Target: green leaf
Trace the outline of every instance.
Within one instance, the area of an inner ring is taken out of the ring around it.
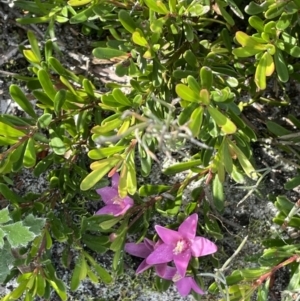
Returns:
[[[113,89],[112,94],[116,101],[122,105],[127,106],[132,106],[132,103],[125,95],[120,89],[116,88],[117,89]]]
[[[286,82],[289,80],[289,74],[287,66],[282,53],[280,49],[276,48],[276,51],[274,55],[274,59],[277,75],[280,81],[285,83]]]
[[[148,42],[147,41],[143,35],[142,31],[140,30],[136,30],[136,31],[132,33],[132,39],[134,43],[141,46],[146,47],[148,46]]]
[[[32,50],[35,55],[38,59],[39,63],[41,60],[41,55],[39,47],[38,42],[34,34],[31,30],[28,30],[27,33],[28,39],[30,43],[31,47]]]
[[[121,23],[126,30],[131,33],[132,33],[136,30],[137,26],[130,14],[125,10],[120,10],[118,14],[118,18]]]
[[[105,253],[108,249],[109,248],[103,245],[108,244],[109,240],[110,239],[106,236],[103,236],[99,237],[94,235],[90,235],[85,233],[82,238],[82,242],[89,248],[94,251],[101,254],[101,253]]]
[[[142,185],[139,189],[139,195],[142,197],[154,195],[160,194],[167,191],[171,189],[171,186],[162,185],[158,185],[144,184],[146,185]]]
[[[36,120],[37,116],[31,104],[21,89],[16,85],[12,84],[9,89],[10,93],[11,96],[16,103],[29,115]]]
[[[233,49],[232,52],[235,56],[240,57],[248,57],[256,55],[258,53],[262,52],[262,50],[258,49],[257,49],[250,47],[244,46],[246,47],[241,47]]]
[[[257,180],[257,174],[255,171],[255,170],[250,162],[241,150],[232,142],[228,140],[228,144],[235,154],[237,155],[239,163],[240,163],[247,176],[255,180],[256,178]]]
[[[220,126],[222,131],[226,134],[231,134],[235,133],[237,129],[234,123],[228,118],[224,115],[217,109],[213,107],[210,106],[207,108],[209,113],[214,120],[217,124],[219,126]]]
[[[155,12],[162,14],[164,14],[164,15],[169,13],[168,9],[166,7],[162,2],[163,1],[157,0],[158,1],[152,0],[145,0],[145,4],[151,9]]]
[[[2,183],[0,183],[0,192],[4,197],[7,201],[8,200],[14,204],[22,203],[23,202],[23,198],[22,198],[14,192],[9,189],[8,186]]]
[[[177,84],[175,89],[178,96],[184,100],[192,102],[199,102],[201,101],[200,96],[199,94],[187,86],[182,84]]]
[[[60,155],[64,155],[66,151],[66,148],[64,143],[59,137],[55,137],[51,139],[49,144],[50,146],[53,150],[55,154]]]
[[[35,236],[33,232],[29,231],[29,228],[24,226],[21,222],[17,222],[12,224],[2,226],[2,230],[5,232],[7,240],[8,240],[12,248],[16,248],[22,246],[27,246],[28,242],[29,242],[33,240]]]
[[[9,242],[5,242],[4,245],[5,246],[0,247],[0,283],[3,284],[6,278],[10,273],[10,267],[12,267],[15,260],[11,252],[11,246],[7,243]]]
[[[200,70],[200,77],[202,89],[206,89],[209,90],[212,88],[213,82],[213,75],[212,71],[209,67],[203,66]]]
[[[81,280],[85,279],[87,274],[87,264],[85,260],[84,255],[82,255],[76,260],[75,264],[75,268],[73,272],[70,285],[70,289],[73,291],[76,291],[79,285]]]
[[[54,88],[51,80],[48,73],[43,69],[40,69],[37,74],[38,76],[38,78],[44,90],[44,91],[51,100],[54,101],[56,93],[56,91]]]
[[[93,54],[96,58],[103,59],[111,59],[116,57],[127,56],[128,56],[127,52],[126,52],[119,50],[111,48],[106,48],[98,47],[93,50]]]
[[[110,274],[102,267],[98,264],[96,263],[93,267],[98,275],[99,275],[100,279],[106,284],[110,284],[112,282],[112,278]]]
[[[54,109],[57,114],[59,114],[66,100],[66,96],[67,96],[66,90],[62,89],[60,89],[56,94],[54,100]]]
[[[115,167],[120,160],[120,157],[110,157],[110,158],[99,161],[101,162],[100,168],[97,168],[91,172],[88,176],[85,177],[81,183],[80,188],[81,190],[85,191],[91,188],[99,182],[113,167]]]
[[[167,175],[171,175],[184,171],[189,170],[194,167],[198,166],[202,164],[202,160],[200,159],[196,160],[193,160],[186,162],[179,163],[169,167],[164,170],[163,173]]]
[[[219,212],[222,212],[224,210],[225,202],[225,197],[223,189],[223,185],[217,175],[215,175],[212,185],[212,189],[214,204],[216,208]]]
[[[36,163],[36,157],[35,142],[33,138],[29,138],[27,142],[25,151],[23,159],[23,163],[24,167],[28,168],[32,168]]]
[[[1,210],[0,211],[0,224],[6,223],[11,220],[11,219],[9,215],[9,211],[7,207]]]
[[[190,119],[188,123],[188,126],[191,131],[193,136],[196,137],[199,135],[201,130],[204,111],[204,110],[203,106],[198,106],[192,113],[190,116]]]
[[[62,301],[66,301],[67,300],[67,296],[66,289],[64,283],[60,280],[56,278],[57,279],[52,280],[48,279],[47,280],[54,289],[61,299]]]
[[[50,123],[52,120],[52,114],[48,113],[44,113],[43,115],[38,118],[38,123],[41,128],[47,128]]]
[[[288,190],[291,190],[299,186],[300,184],[300,176],[297,176],[293,178],[284,184],[284,188]]]
[[[45,225],[46,219],[42,218],[39,218],[33,215],[34,214],[28,214],[23,221],[24,226],[25,226],[29,228],[29,231],[33,232],[36,236],[41,234],[42,230]]]
[[[99,160],[110,156],[120,152],[126,148],[126,146],[113,146],[111,147],[95,149],[94,149],[88,152],[89,159],[90,158],[94,160]]]
[[[279,137],[282,136],[286,135],[291,134],[291,131],[290,131],[276,123],[272,121],[268,121],[267,120],[266,125],[269,131]]]
[[[69,21],[71,25],[72,24],[77,24],[86,22],[90,16],[91,17],[94,13],[93,10],[93,6],[91,6],[79,12],[75,15],[71,17]]]
[[[256,68],[255,77],[255,82],[258,88],[262,90],[265,90],[266,88],[266,78],[267,60],[267,53],[266,51],[260,59],[258,64]]]

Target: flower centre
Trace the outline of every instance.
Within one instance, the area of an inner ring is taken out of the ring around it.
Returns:
[[[117,196],[112,199],[113,203],[114,204],[118,205],[122,205],[123,203],[123,202],[122,198],[121,198]]]
[[[177,255],[185,251],[189,246],[188,242],[186,240],[182,239],[178,241],[175,248],[174,247],[173,252],[176,256]]]

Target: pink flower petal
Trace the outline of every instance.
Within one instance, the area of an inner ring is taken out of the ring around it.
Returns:
[[[190,216],[179,226],[178,231],[181,235],[189,239],[194,239],[196,235],[197,225],[198,219],[198,215],[195,213]]]
[[[155,270],[157,274],[159,277],[163,278],[166,272],[167,266],[167,265],[168,264],[165,263],[161,264],[155,265]]]
[[[109,204],[113,203],[114,198],[119,197],[118,192],[117,190],[111,187],[103,187],[105,188],[97,189],[96,191],[101,197],[103,201],[105,204]]]
[[[122,199],[123,204],[127,205],[131,205],[130,208],[134,203],[133,199],[127,196],[126,197]]]
[[[120,209],[119,208],[119,212],[115,214],[115,216],[119,216],[124,214],[129,210],[127,209],[131,209],[129,208],[133,206],[131,205],[127,205],[124,207],[123,207],[120,205],[118,205]]]
[[[194,279],[190,277],[188,277],[192,279],[190,280],[191,284],[191,288],[197,293],[202,295],[206,293],[199,287],[197,283]]]
[[[191,251],[192,250],[188,249],[187,250],[179,254],[173,256],[174,262],[177,269],[178,274],[183,277],[185,276],[186,272],[191,256]]]
[[[190,293],[191,288],[191,284],[189,280],[187,280],[191,277],[185,277],[179,280],[180,281],[175,282],[175,284],[181,296],[185,297],[186,296]]]
[[[196,293],[202,294],[200,295],[204,294],[204,291],[200,288],[192,277],[185,277],[179,280],[180,281],[175,282],[175,284],[181,296],[186,297],[190,292],[192,288]]]
[[[145,258],[150,255],[151,251],[152,253],[153,248],[149,248],[145,243],[138,243],[140,244],[132,243],[126,243],[124,249],[125,251],[131,255],[138,257]]]
[[[119,178],[120,178],[118,173],[115,173],[112,177],[112,181],[111,179],[112,184],[112,188],[116,189],[117,191],[118,189],[119,182]]]
[[[148,264],[147,265],[146,259],[144,259],[137,269],[136,274],[139,274],[150,268],[152,265]]]
[[[217,247],[214,243],[207,239],[202,237],[196,237],[193,241],[192,245],[191,246],[192,255],[195,257],[198,257],[207,255],[215,253],[217,251]]]
[[[119,214],[121,210],[120,206],[119,205],[115,205],[111,204],[112,205],[107,205],[102,208],[95,213],[97,215],[106,214],[110,214],[115,216],[119,215]]]
[[[151,265],[165,263],[170,262],[173,258],[173,247],[169,245],[165,244],[163,244],[159,246],[146,258],[147,263]]]
[[[166,266],[165,273],[161,276],[160,274],[159,276],[164,279],[168,280],[172,280],[175,275],[177,271],[178,270],[174,267],[168,266]]]
[[[151,249],[149,250],[154,250],[155,242],[152,241],[152,240],[145,238],[144,241],[145,246],[147,246],[147,248]]]
[[[158,225],[154,227],[160,237],[164,243],[170,245],[172,244],[174,248],[178,240],[182,239],[182,235],[178,233],[178,232]]]

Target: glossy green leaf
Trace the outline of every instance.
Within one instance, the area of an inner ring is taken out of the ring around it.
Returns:
[[[119,50],[111,48],[106,48],[98,47],[93,50],[93,54],[96,58],[103,59],[111,59],[116,57],[127,56],[127,52],[126,52]]]
[[[93,0],[70,0],[66,3],[68,3],[68,5],[73,6],[71,7],[81,6],[85,5],[91,2]]]
[[[50,146],[57,155],[64,155],[66,151],[66,148],[64,142],[59,137],[55,137],[51,139],[49,143]]]
[[[117,88],[115,89],[113,89],[112,94],[115,100],[119,103],[124,106],[132,106],[132,103],[121,90],[122,89]]]
[[[167,175],[171,175],[184,171],[189,170],[194,167],[198,166],[202,164],[202,160],[198,159],[199,160],[193,160],[186,162],[179,163],[171,166],[167,168],[162,172]]]
[[[157,195],[167,191],[171,189],[171,186],[163,185],[157,185],[145,184],[140,187],[138,192],[141,197],[149,196],[153,195]]]
[[[36,163],[36,157],[35,142],[33,138],[29,138],[27,143],[24,155],[23,160],[24,167],[28,168],[32,168]]]
[[[169,12],[165,5],[159,0],[145,0],[145,4],[151,9],[155,12],[162,14],[166,14],[169,13]]]
[[[110,157],[110,158],[102,160],[102,164],[101,168],[98,168],[92,171],[89,175],[85,177],[81,183],[80,188],[81,190],[85,191],[91,188],[97,184],[112,168],[116,166],[120,159],[119,157]]]
[[[175,89],[178,96],[184,100],[194,102],[200,102],[201,100],[199,94],[198,94],[193,90],[187,86],[182,84],[177,84]]]
[[[294,189],[295,188],[299,186],[300,184],[300,176],[297,176],[293,178],[284,184],[284,188],[288,190]]]
[[[14,101],[29,115],[35,119],[37,118],[37,116],[33,108],[33,107],[21,89],[16,85],[12,84],[9,89],[10,94]]]
[[[227,134],[231,134],[235,133],[237,129],[234,123],[228,118],[224,115],[217,109],[213,107],[210,106],[207,108],[209,113],[214,120],[217,124],[219,126],[220,126],[222,131]]]
[[[255,2],[256,1],[251,1],[245,8],[245,12],[250,15],[254,15],[262,13],[265,9],[263,5],[260,4]]]
[[[137,26],[135,22],[128,11],[124,10],[120,10],[118,14],[118,18],[121,23],[126,30],[131,33],[132,33],[136,30]]]
[[[251,16],[248,21],[250,25],[254,28],[259,32],[263,32],[264,30],[264,23],[262,19],[260,17],[256,16]]]
[[[41,55],[39,47],[38,42],[34,34],[30,29],[29,31],[27,31],[28,40],[29,40],[31,47],[32,50],[35,55],[38,59],[39,63],[41,60]]]
[[[54,101],[56,93],[56,91],[54,88],[51,80],[48,73],[43,69],[40,69],[38,72],[38,78],[45,92],[49,98],[53,101]]]
[[[212,70],[208,67],[205,66],[200,69],[200,75],[201,85],[203,89],[211,90],[213,83],[213,75]]]
[[[94,149],[88,152],[88,156],[92,159],[95,160],[99,160],[110,156],[120,152],[126,148],[126,146],[113,146],[111,147]]]
[[[61,299],[62,301],[66,301],[67,300],[67,296],[66,289],[64,283],[60,280],[56,278],[57,279],[52,280],[48,279],[47,280],[54,289],[58,295]]]
[[[284,59],[283,55],[280,49],[277,48],[275,53],[274,55],[274,59],[277,75],[280,81],[285,83],[286,82],[289,80],[289,74],[286,63]]]
[[[225,202],[225,197],[223,189],[223,185],[218,176],[216,175],[213,180],[212,185],[212,191],[215,208],[220,212],[221,212],[224,210]]]
[[[254,168],[250,162],[241,150],[232,142],[228,140],[228,143],[230,147],[237,156],[239,162],[247,176],[255,180],[256,178],[257,180],[257,174]],[[234,169],[233,170],[234,172]]]
[[[283,127],[279,125],[279,124],[272,121],[268,121],[267,120],[266,125],[269,131],[279,137],[282,136],[286,135],[291,134],[291,131],[290,131]]]
[[[256,68],[255,77],[255,82],[258,88],[262,90],[265,90],[266,88],[266,78],[267,60],[267,53],[266,51],[260,59],[258,64]]]
[[[57,114],[59,114],[66,100],[66,96],[67,96],[66,90],[62,89],[60,89],[55,95],[53,102],[54,102],[54,109]]]
[[[43,115],[38,118],[38,123],[41,128],[47,128],[50,123],[52,120],[52,114],[48,113],[44,113]]]
[[[147,41],[143,35],[142,31],[141,30],[137,30],[132,33],[132,39],[134,43],[141,46],[146,47],[148,46],[148,42]]]
[[[91,6],[79,12],[75,15],[70,18],[69,20],[70,24],[77,24],[86,22],[94,13],[93,8],[93,7]],[[74,0],[70,0],[72,1]]]
[[[261,51],[263,50],[250,47],[244,46],[246,47],[241,47],[233,49],[232,52],[235,56],[240,57],[248,57],[256,55],[258,53],[263,52]]]
[[[196,137],[199,135],[202,125],[203,116],[204,112],[204,107],[202,106],[198,106],[192,113],[190,116],[189,123],[188,121],[188,126],[191,131],[193,136]]]
[[[72,276],[70,284],[70,288],[72,291],[76,291],[81,281],[82,280],[86,278],[87,274],[87,264],[83,255],[82,255],[76,260],[75,264],[75,268],[72,274]]]

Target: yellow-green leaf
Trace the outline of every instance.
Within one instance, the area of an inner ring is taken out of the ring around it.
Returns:
[[[213,107],[209,106],[208,109],[209,113],[214,120],[217,124],[219,126],[220,126],[222,131],[227,134],[231,134],[235,133],[237,129],[235,125],[229,118],[224,115],[217,109]]]

